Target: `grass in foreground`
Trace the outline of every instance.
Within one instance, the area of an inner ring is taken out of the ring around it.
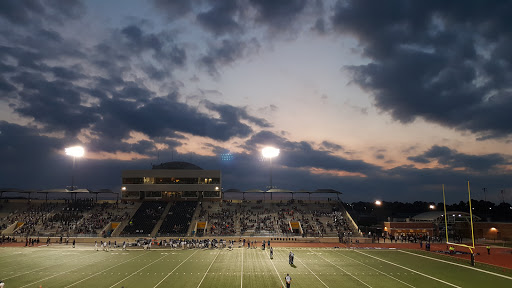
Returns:
[[[483,266],[474,269],[468,264],[432,257],[424,253],[420,254],[410,251],[388,250],[362,250],[292,248],[295,255],[295,266],[288,265],[288,254],[290,249],[277,247],[274,251],[274,260],[269,259],[269,250],[254,249],[214,250],[184,250],[154,249],[150,251],[138,250],[127,250],[96,251],[91,247],[72,248],[68,247],[51,248],[0,248],[0,277],[5,283],[6,288],[17,287],[148,287],[284,287],[284,278],[288,272],[292,278],[292,287],[426,287],[512,287],[512,274],[510,270],[500,271]]]

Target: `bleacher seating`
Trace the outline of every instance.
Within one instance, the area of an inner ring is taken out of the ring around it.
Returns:
[[[166,206],[168,202],[158,201],[144,201],[127,225],[125,227],[121,234],[122,235],[149,235],[152,231],[155,226],[163,213]]]
[[[175,203],[171,206],[169,211],[165,217],[161,226],[158,232],[158,236],[185,236],[189,228],[195,210],[198,202],[192,201],[180,201]]]

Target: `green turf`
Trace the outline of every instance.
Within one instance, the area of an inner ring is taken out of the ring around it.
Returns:
[[[149,287],[282,287],[287,272],[292,276],[292,287],[393,287],[512,287],[512,274],[510,270],[498,269],[484,265],[477,265],[477,270],[471,268],[466,262],[456,261],[448,257],[440,257],[430,253],[419,253],[412,251],[384,250],[309,249],[305,248],[292,248],[295,255],[295,266],[288,265],[289,248],[275,248],[274,259],[270,260],[268,252],[260,249],[208,250],[185,250],[155,249],[148,251],[137,249],[123,251],[119,249],[108,252],[96,251],[91,247],[80,246],[76,248],[59,246],[35,248],[0,248],[0,279],[4,280],[6,288],[17,287]]]

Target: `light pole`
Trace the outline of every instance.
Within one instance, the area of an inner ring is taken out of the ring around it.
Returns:
[[[74,157],[73,158],[72,176],[71,179],[71,191],[75,190],[74,189],[74,169],[75,165],[76,157],[83,157],[85,153],[85,151],[83,147],[79,146],[75,146],[71,147],[65,148],[65,151],[66,155]]]
[[[276,157],[279,155],[280,151],[279,149],[272,147],[266,147],[262,149],[262,154],[264,158],[268,158],[269,159],[270,169],[270,188],[268,189],[272,189],[273,188],[272,177],[272,158]],[[271,194],[271,201],[272,199],[272,192]]]

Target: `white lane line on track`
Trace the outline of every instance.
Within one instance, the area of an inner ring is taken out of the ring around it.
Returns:
[[[403,266],[386,260],[382,259],[372,255],[370,255],[360,251],[354,250],[355,252],[360,253],[369,257],[371,257],[390,264],[394,265],[399,267],[413,272],[428,278],[430,278],[437,281],[454,287],[460,288],[462,287],[453,284],[434,277],[417,271]]]
[[[472,269],[477,271],[487,273],[496,276],[501,277],[512,280],[512,277],[484,270],[480,269],[470,266],[466,266],[458,263],[454,263],[449,261],[444,260],[422,255],[409,252],[408,251],[398,250],[399,251],[405,253],[410,254],[421,257],[450,264],[463,267],[465,268]]]
[[[344,269],[340,267],[334,263],[320,255],[310,249],[310,251],[314,253],[318,256],[324,260],[328,262],[332,265],[336,266],[336,267],[355,279],[366,286],[372,288],[370,285],[364,282],[355,276],[348,272]]]
[[[158,286],[169,276],[178,268],[185,262],[190,258],[196,253],[200,250],[197,250],[193,253],[183,261],[169,273],[159,282],[152,288],[156,288]]]
[[[209,267],[205,273],[205,274],[201,280],[198,286],[197,287],[199,288],[200,287],[208,272],[212,266],[216,259],[220,253],[220,249],[219,251],[212,262],[211,263]]]
[[[131,261],[148,253],[150,252],[146,252],[146,253],[140,255],[127,260],[120,263],[107,269],[103,270],[92,275],[79,281],[65,287],[66,288],[71,287],[86,280],[111,269],[127,262]]]
[[[415,286],[413,286],[392,276],[377,269],[361,262],[354,259],[350,257],[336,251],[337,253],[338,254],[350,259],[358,263],[370,268],[380,273],[401,283],[410,287],[415,288]]]

